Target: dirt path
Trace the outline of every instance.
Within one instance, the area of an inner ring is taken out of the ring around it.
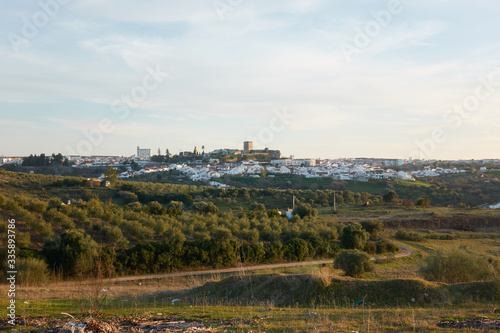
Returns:
[[[236,272],[241,272],[268,269],[292,267],[303,266],[316,265],[329,264],[333,262],[333,258],[329,260],[312,261],[302,262],[271,264],[243,267],[239,267],[222,269],[218,269],[198,271],[185,272],[169,273],[149,275],[122,277],[111,279],[111,282],[133,281],[134,280],[152,279],[187,276],[211,274],[229,273]],[[372,257],[371,260],[390,258],[399,258],[409,256],[414,254],[414,251],[407,247],[400,244],[397,245],[401,248],[401,252],[392,256],[386,256]]]
[[[136,276],[130,276],[124,277],[114,278],[109,281],[113,282],[130,281],[136,280],[151,279],[174,277],[189,276],[211,274],[229,273],[236,272],[241,272],[268,269],[281,268],[301,266],[314,265],[328,264],[333,263],[333,258],[328,260],[313,261],[301,262],[287,263],[273,264],[259,265],[244,267],[235,267],[231,268],[196,271],[185,272],[169,273],[148,275]]]
[[[409,256],[414,254],[414,251],[411,249],[403,245],[399,244],[397,245],[401,248],[401,252],[394,255],[388,256],[379,256],[370,258],[370,260],[382,259],[393,258],[399,258]]]
[[[193,276],[198,275],[215,274],[228,273],[252,271],[265,269],[269,269],[293,267],[315,265],[329,264],[333,263],[333,259],[327,260],[311,261],[301,262],[270,264],[242,267],[237,267],[221,269],[217,269],[197,271],[181,272],[171,273],[155,274],[132,276],[113,278],[106,281],[115,282],[132,281],[136,280],[155,279],[174,277]],[[402,252],[392,256],[384,256],[372,257],[370,260],[390,258],[398,258],[413,255],[414,251],[407,247],[400,244],[398,244]]]

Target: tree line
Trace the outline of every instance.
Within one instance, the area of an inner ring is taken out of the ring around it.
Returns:
[[[42,153],[39,156],[35,154],[36,155],[30,154],[32,155],[23,158],[22,166],[55,166],[60,165],[69,166],[71,165],[70,161],[64,158],[61,153],[55,154],[54,153],[49,157]]]

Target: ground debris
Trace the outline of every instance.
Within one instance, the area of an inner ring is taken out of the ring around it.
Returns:
[[[500,330],[500,320],[491,320],[486,317],[479,317],[481,318],[476,318],[463,321],[441,321],[437,323],[437,326],[443,328],[452,328],[467,329],[471,328],[485,330]]]
[[[31,332],[42,333],[119,333],[123,332],[130,333],[157,333],[180,332],[191,333],[214,332],[218,332],[215,324],[196,321],[187,321],[175,319],[144,317],[140,318],[134,317],[117,317],[99,320],[91,318],[76,320],[74,318],[68,319],[28,318],[24,319],[16,318],[16,323],[19,328],[23,327],[25,319]],[[2,326],[0,322],[0,331]]]

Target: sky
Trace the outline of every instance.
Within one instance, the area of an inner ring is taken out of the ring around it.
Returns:
[[[243,141],[252,140],[255,148],[279,149],[285,155],[306,158],[379,157],[392,158],[461,159],[499,158],[500,124],[500,22],[498,15],[500,4],[497,0],[343,0],[195,0],[183,1],[161,0],[25,0],[0,2],[0,133],[0,155],[61,154],[132,156],[138,146],[174,153],[204,146],[206,151],[222,148],[243,148]]]

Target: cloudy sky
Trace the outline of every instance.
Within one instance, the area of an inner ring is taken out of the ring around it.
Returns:
[[[496,0],[351,0],[194,0],[182,1],[160,0],[25,0],[0,3],[0,109],[0,155],[23,155],[33,153],[64,153],[132,155],[138,146],[177,152],[203,146],[208,151],[219,148],[242,148],[242,141],[253,140],[256,148],[269,147],[297,157],[364,157],[461,159],[466,158],[499,158],[500,124],[500,21],[498,17],[500,3]]]

